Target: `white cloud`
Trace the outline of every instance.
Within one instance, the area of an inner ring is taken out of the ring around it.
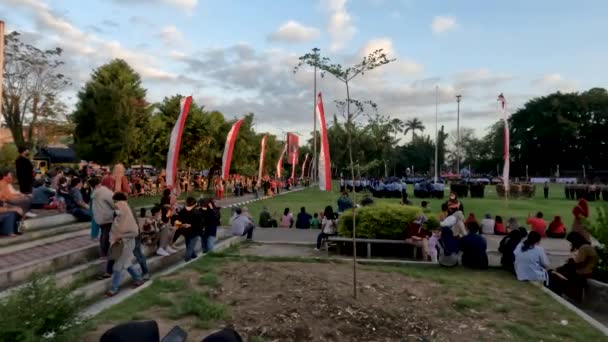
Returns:
[[[128,3],[138,4],[161,3],[181,9],[187,12],[192,12],[198,5],[198,0],[112,0],[115,2],[121,4],[130,4]]]
[[[282,41],[292,43],[298,43],[307,42],[315,39],[319,36],[320,32],[317,28],[305,26],[294,20],[290,20],[283,24],[274,32],[269,36],[269,39],[275,41]]]
[[[354,24],[351,16],[346,8],[347,0],[322,0],[322,5],[329,11],[330,15],[327,29],[331,38],[330,51],[332,52],[336,52],[344,48],[344,47],[354,36],[357,31],[357,29]]]
[[[396,60],[381,68],[381,69],[388,73],[396,72],[402,75],[410,75],[419,73],[424,70],[424,66],[416,62],[405,57],[399,57],[398,53],[395,50],[393,41],[389,38],[384,37],[382,38],[372,39],[365,44],[361,49],[359,53],[359,57],[364,57],[377,50],[382,49],[389,59],[395,58]]]
[[[108,62],[109,59],[118,58],[126,60],[144,78],[165,80],[177,78],[174,74],[157,67],[155,59],[149,55],[140,53],[123,47],[118,41],[109,41],[84,32],[62,17],[53,12],[46,2],[34,0],[3,0],[10,5],[28,10],[33,13],[37,30],[45,32],[52,41],[66,50],[66,56],[71,56],[75,65],[70,68],[78,66],[89,69],[97,67],[102,63]]]
[[[532,81],[532,85],[543,89],[549,91],[554,91],[558,90],[564,92],[573,92],[577,90],[578,86],[576,82],[564,79],[563,76],[558,73],[549,73],[551,74],[546,74]]]
[[[173,25],[169,25],[161,28],[159,35],[163,41],[165,45],[172,46],[178,46],[184,44],[185,40],[183,34]]]
[[[431,26],[433,33],[438,34],[452,30],[458,27],[458,25],[455,18],[450,16],[435,16],[433,19]]]
[[[460,90],[475,87],[492,87],[497,85],[514,79],[514,77],[508,74],[502,73],[493,73],[489,70],[485,68],[479,68],[481,69],[468,70],[457,73],[453,76],[456,88]]]
[[[188,10],[194,10],[197,6],[198,4],[198,0],[162,0],[162,2],[171,5]]]

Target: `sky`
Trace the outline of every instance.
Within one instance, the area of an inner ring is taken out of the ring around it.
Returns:
[[[176,94],[191,95],[208,110],[220,110],[230,119],[254,112],[256,131],[280,134],[291,130],[308,138],[313,126],[313,72],[308,67],[293,73],[299,57],[316,47],[333,61],[347,65],[358,61],[370,51],[381,49],[396,61],[352,80],[351,98],[375,101],[380,114],[407,120],[418,117],[426,127],[425,133],[434,136],[436,101],[439,127],[444,124],[448,132],[455,130],[457,113],[456,95],[462,95],[460,106],[460,126],[475,129],[477,135],[483,135],[489,126],[501,117],[496,99],[503,92],[512,113],[530,99],[557,91],[584,91],[593,87],[608,87],[608,72],[604,64],[608,58],[608,45],[604,41],[608,28],[608,0],[583,0],[576,2],[563,0],[507,1],[468,0],[215,0],[0,0],[0,19],[5,21],[7,31],[20,31],[24,40],[39,47],[63,47],[66,71],[74,83],[64,96],[68,105],[73,106],[76,93],[89,78],[92,70],[115,58],[123,58],[141,75],[151,103]],[[333,101],[345,99],[345,87],[330,75],[318,79],[317,88],[323,95],[326,115],[339,114]]]

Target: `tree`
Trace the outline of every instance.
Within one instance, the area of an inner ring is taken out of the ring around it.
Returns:
[[[60,58],[63,50],[59,47],[49,50],[42,50],[34,46],[20,41],[18,32],[13,32],[3,37],[5,41],[5,56],[2,110],[2,115],[13,137],[14,142],[19,146],[31,146],[35,143],[32,139],[33,133],[39,119],[54,117],[65,113],[65,106],[60,99],[60,93],[70,84],[70,80],[59,71],[64,62]]]
[[[147,155],[150,133],[149,128],[150,110],[145,99],[146,91],[142,86],[140,76],[124,60],[116,59],[102,66],[94,71],[90,80],[84,86],[78,94],[78,101],[72,118],[75,124],[74,138],[78,155],[83,159],[96,161],[101,164],[108,164],[121,161],[126,162],[140,161]]]
[[[413,142],[417,131],[423,132],[425,130],[425,126],[423,125],[421,121],[416,118],[411,119],[405,122],[405,126],[404,135],[408,135],[406,134],[411,131],[412,133],[412,140]]]
[[[346,124],[347,138],[351,174],[353,182],[355,178],[354,162],[353,157],[353,146],[352,141],[355,115],[350,111],[351,102],[350,89],[349,85],[352,80],[368,71],[375,69],[394,61],[394,59],[389,59],[381,48],[370,53],[361,62],[345,68],[341,65],[332,63],[328,57],[320,57],[317,52],[300,57],[300,64],[304,63],[320,69],[322,78],[326,72],[330,74],[344,84],[346,93],[346,112],[347,120]],[[356,245],[355,241],[356,231],[356,211],[353,207],[353,275],[354,297],[357,298],[356,281]]]

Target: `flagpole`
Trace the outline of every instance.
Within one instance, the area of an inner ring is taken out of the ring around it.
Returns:
[[[438,142],[439,144],[438,137],[438,85],[436,85],[435,90],[435,102],[436,106],[435,111],[435,152],[435,156],[434,166],[435,164],[434,173],[434,183],[437,183],[438,179]]]
[[[316,113],[317,101],[317,67],[315,63],[314,70],[313,95],[313,160],[315,161],[317,160],[317,117]],[[317,178],[316,169],[317,165],[316,161],[313,166],[315,170],[312,170],[312,179],[313,183]],[[314,48],[313,50],[317,56],[320,49]]]

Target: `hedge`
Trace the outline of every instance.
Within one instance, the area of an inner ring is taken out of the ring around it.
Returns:
[[[372,206],[368,206],[357,209],[357,238],[394,239],[405,239],[405,233],[408,226],[422,212],[419,207],[398,205],[399,204],[376,204]],[[350,210],[341,215],[338,225],[338,235],[346,237],[352,237],[353,212]]]

